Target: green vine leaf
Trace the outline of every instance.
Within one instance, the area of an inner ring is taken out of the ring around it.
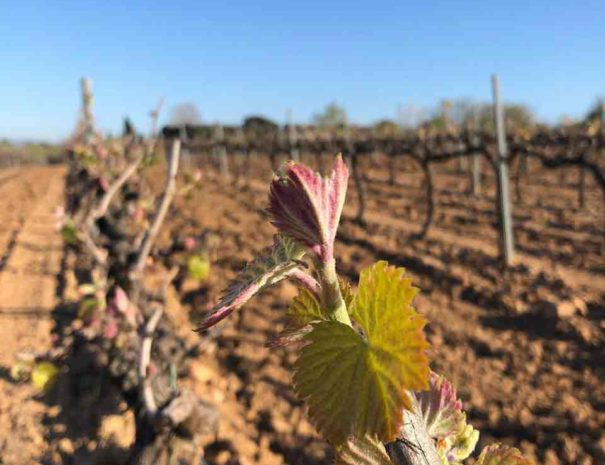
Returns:
[[[478,460],[477,465],[535,465],[534,461],[523,456],[521,452],[517,449],[500,444],[494,444],[484,448],[481,453]]]
[[[345,324],[325,321],[313,324],[313,330],[303,337],[308,344],[304,347],[296,364],[294,383],[297,394],[308,402],[310,417],[322,435],[334,445],[341,445],[352,435],[363,438],[367,433],[382,441],[392,441],[398,434],[403,418],[403,410],[412,406],[408,391],[428,388],[429,367],[425,351],[428,346],[422,330],[426,322],[410,306],[416,291],[403,276],[403,270],[388,266],[385,262],[379,262],[362,272],[358,291],[352,301],[351,314],[364,332],[364,337]]]
[[[342,446],[337,449],[337,455],[333,465],[393,465],[386,451],[384,445],[379,441],[367,435],[360,438],[356,437],[352,437]]]
[[[321,310],[320,305],[313,293],[304,287],[298,288],[298,294],[291,303],[287,311],[287,322],[284,330],[274,339],[266,345],[270,348],[282,347],[293,343],[302,341],[305,335],[309,333],[312,329],[311,323],[326,320],[326,318]]]
[[[72,219],[68,219],[61,228],[61,232],[63,240],[67,245],[74,245],[79,242],[79,238],[78,234],[77,229]]]
[[[210,273],[210,263],[207,257],[200,255],[191,255],[187,260],[187,269],[189,277],[198,281],[203,281],[207,279]]]
[[[396,398],[399,390],[389,379],[389,360],[382,360],[379,353],[374,353],[365,340],[351,327],[338,322],[324,321],[314,325],[313,330],[304,337],[305,341],[310,343],[303,348],[295,367],[294,386],[299,396],[307,401],[310,417],[321,434],[334,445],[342,445],[350,435],[364,436],[366,432],[386,436],[393,434],[390,418],[385,419],[382,413],[386,410],[393,411],[392,407],[400,403]]]
[[[342,296],[348,309],[350,309],[354,298],[355,293],[350,283],[345,279],[339,276],[338,280]]]
[[[298,294],[291,303],[287,311],[287,315],[289,322],[289,326],[296,328],[302,327],[312,322],[317,321],[325,320],[326,318],[321,310],[319,303],[311,291],[305,288],[298,288]]]
[[[359,285],[350,308],[351,316],[364,332],[370,346],[390,357],[393,368],[391,374],[398,382],[402,391],[401,397],[404,408],[411,409],[411,400],[405,390],[421,391],[429,389],[429,365],[426,351],[429,345],[423,332],[426,320],[415,311],[411,304],[419,289],[412,286],[410,278],[404,278],[405,269],[390,266],[384,261],[380,261],[361,272]]]
[[[387,262],[379,262],[361,273],[359,288],[351,303],[351,314],[365,334],[361,336],[354,328],[338,322],[324,321],[313,324],[313,329],[303,337],[306,343],[295,366],[294,383],[298,395],[307,401],[310,416],[320,433],[335,446],[343,444],[351,435],[362,437],[368,434],[384,442],[395,439],[402,423],[404,409],[411,409],[413,403],[407,391],[428,389],[429,366],[425,352],[428,345],[422,330],[426,322],[410,305],[417,291],[403,275],[403,270],[388,266]]]
[[[58,375],[59,371],[57,367],[53,364],[49,362],[40,362],[34,366],[31,375],[32,383],[37,389],[42,390],[48,390],[52,386],[56,379]]]

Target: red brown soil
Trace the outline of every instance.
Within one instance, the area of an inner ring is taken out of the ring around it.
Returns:
[[[355,283],[360,270],[380,258],[405,268],[422,291],[415,305],[427,317],[433,369],[447,376],[457,386],[472,424],[481,431],[480,447],[497,440],[518,447],[544,465],[566,464],[597,465],[605,462],[605,369],[605,260],[601,253],[603,204],[599,192],[590,184],[585,208],[577,209],[576,173],[570,172],[561,186],[557,174],[532,167],[531,182],[522,182],[522,202],[513,204],[518,254],[513,270],[502,270],[497,259],[497,236],[493,181],[487,176],[485,193],[477,198],[466,195],[467,177],[457,173],[454,165],[435,169],[436,211],[434,225],[425,240],[411,240],[425,218],[420,172],[412,166],[401,164],[396,185],[390,186],[384,160],[376,159],[372,167],[368,159],[365,173],[369,175],[367,225],[355,224],[356,194],[351,186],[336,249],[339,272]],[[304,409],[291,391],[291,368],[296,357],[295,349],[267,349],[263,345],[283,328],[285,310],[296,289],[285,283],[258,296],[241,314],[221,323],[213,340],[201,339],[200,356],[192,363],[189,377],[179,381],[219,407],[221,414],[218,434],[207,439],[206,459],[209,464],[330,464],[330,447],[318,437],[304,416]],[[259,250],[269,244],[274,231],[263,213],[271,170],[265,159],[257,158],[252,179],[238,183],[224,181],[207,168],[202,189],[188,199],[180,198],[163,236],[209,231],[218,241],[211,278],[201,286],[187,281],[181,295],[172,294],[170,312],[185,339],[199,343],[199,337],[190,331],[193,320],[200,318],[232,276]],[[0,463],[15,465],[35,463],[47,448],[57,449],[41,420],[47,409],[30,386],[13,384],[2,377],[0,395]],[[18,300],[23,293],[33,296],[46,275],[33,273],[10,281],[9,266],[2,268],[0,292],[15,301],[0,300],[1,310],[2,365],[9,369],[18,351],[48,349],[50,324],[45,318],[25,319],[4,310],[16,307],[52,307],[54,296],[43,302]],[[20,226],[19,211],[29,218],[24,202],[30,202],[32,213],[39,202],[52,210],[62,194],[42,195],[64,175],[57,169],[37,168],[22,172],[0,190],[20,197],[12,211],[5,207],[10,198],[0,196],[0,212],[9,234]],[[31,219],[30,232],[41,226],[53,239],[47,247],[58,242],[49,217]],[[37,269],[35,263],[60,263],[60,251],[56,258],[24,258],[17,270]],[[561,302],[571,302],[572,311],[556,315]],[[85,463],[63,454],[64,463]],[[51,288],[58,284],[55,266],[53,275]],[[19,250],[20,238],[9,256]]]
[[[576,172],[568,173],[561,188],[558,173],[546,172],[531,164],[531,183],[522,182],[522,203],[514,203],[514,216],[518,255],[512,271],[502,270],[497,259],[497,236],[493,181],[487,175],[485,193],[477,199],[467,195],[468,179],[452,166],[437,167],[435,179],[437,190],[435,222],[426,239],[413,241],[409,237],[419,230],[425,214],[420,172],[411,166],[401,166],[396,186],[389,186],[385,163],[377,159],[377,165],[363,171],[369,174],[367,224],[359,227],[353,220],[356,210],[355,190],[351,187],[336,249],[339,271],[355,283],[360,269],[381,258],[406,268],[421,291],[416,307],[428,318],[434,370],[445,374],[457,386],[472,424],[482,432],[479,448],[496,440],[515,445],[542,464],[605,464],[605,388],[602,383],[605,363],[605,259],[600,255],[602,207],[599,191],[590,187],[586,209],[577,209]],[[328,463],[329,449],[315,436],[291,390],[290,375],[295,353],[291,350],[268,350],[262,345],[282,329],[285,309],[295,290],[288,284],[257,297],[244,311],[239,323],[227,322],[218,342],[218,350],[206,358],[218,368],[205,375],[222,403],[224,423],[220,434],[229,445],[222,446],[243,463]],[[216,179],[207,180],[203,191],[178,208],[186,230],[186,218],[193,218],[221,238],[211,289],[213,293],[252,257],[253,253],[269,243],[273,231],[264,214],[270,166],[259,159],[255,177],[237,187]],[[557,315],[556,306],[575,299],[578,310],[572,316]],[[196,296],[205,302],[202,292]]]
[[[30,384],[13,384],[8,373],[20,354],[43,354],[51,347],[50,332],[53,324],[51,313],[57,303],[57,289],[61,282],[62,239],[55,227],[56,221],[53,215],[55,207],[63,204],[64,182],[64,168],[35,167],[5,170],[0,172],[0,275],[0,409],[0,464],[37,463],[45,448],[44,429],[41,421],[47,409],[37,391]]]

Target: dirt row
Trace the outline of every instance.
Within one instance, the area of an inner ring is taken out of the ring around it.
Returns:
[[[52,311],[57,303],[62,280],[61,266],[63,254],[62,239],[56,229],[56,221],[53,213],[56,207],[63,204],[64,168],[32,167],[7,171],[0,173],[0,253],[2,257],[0,264],[0,339],[2,346],[0,353],[0,464],[36,463],[45,447],[42,419],[47,412],[47,408],[34,388],[28,384],[14,384],[9,375],[10,368],[22,357],[45,353],[51,346]]]

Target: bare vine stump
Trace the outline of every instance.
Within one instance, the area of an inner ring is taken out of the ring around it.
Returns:
[[[216,434],[218,426],[218,411],[212,406],[197,399],[193,393],[185,390],[172,400],[159,414],[157,418],[149,419],[144,416],[140,417],[137,426],[137,441],[134,447],[130,465],[170,465],[176,463],[186,465],[199,465],[201,456],[201,446],[198,442],[198,437],[208,434]],[[142,411],[139,415],[144,415]]]

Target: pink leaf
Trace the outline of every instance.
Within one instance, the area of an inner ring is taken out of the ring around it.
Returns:
[[[115,290],[114,298],[113,303],[118,310],[122,313],[126,313],[130,305],[130,302],[127,294],[121,287],[117,286]]]
[[[458,430],[461,424],[465,423],[465,416],[462,410],[462,403],[456,396],[456,391],[452,384],[443,377],[431,371],[429,390],[416,393],[417,400],[426,425],[428,433],[436,440],[442,439]]]
[[[105,338],[110,340],[114,339],[117,335],[119,331],[118,321],[114,318],[109,318],[104,328],[103,335]]]
[[[109,182],[106,177],[102,176],[98,178],[99,185],[104,192],[108,191],[109,187]]]
[[[188,236],[184,239],[183,243],[184,243],[185,250],[189,251],[193,250],[196,246],[197,245],[197,241],[194,237]]]
[[[309,247],[322,261],[326,262],[332,259],[334,242],[345,199],[349,173],[346,165],[340,156],[337,156],[333,169],[328,177],[323,177],[306,166],[292,162],[287,163],[284,168],[285,172],[283,176],[275,177],[271,184],[268,210],[272,218],[272,222],[279,231]]]
[[[266,249],[256,258],[246,266],[236,279],[229,284],[218,304],[213,307],[212,312],[199,326],[198,331],[203,331],[214,325],[242,306],[256,294],[263,289],[280,281],[294,272],[297,268],[298,262],[304,255],[304,251],[296,242],[284,237],[276,236],[273,247]]]

